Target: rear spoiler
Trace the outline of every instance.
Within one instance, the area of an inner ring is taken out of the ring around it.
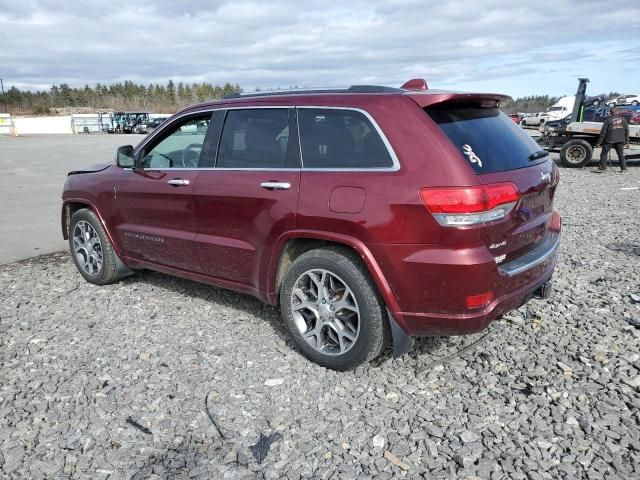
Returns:
[[[429,90],[425,93],[411,92],[404,93],[422,108],[429,107],[446,103],[480,103],[485,101],[490,102],[494,102],[496,106],[505,101],[511,100],[511,97],[506,95],[490,93],[466,93],[443,91]]]

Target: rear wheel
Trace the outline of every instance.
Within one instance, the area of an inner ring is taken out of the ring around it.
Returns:
[[[69,246],[75,264],[78,270],[88,282],[100,285],[112,283],[118,280],[115,255],[111,244],[98,218],[94,212],[88,209],[80,209],[72,215],[69,230]]]
[[[577,168],[582,167],[590,162],[593,154],[593,148],[587,141],[579,139],[572,139],[564,144],[560,151],[560,158],[563,165],[570,168]]]
[[[631,102],[631,105],[635,107],[636,106],[638,106],[639,102],[636,100],[635,100]]]
[[[385,312],[375,287],[358,256],[340,248],[323,248],[309,251],[297,258],[286,273],[280,293],[281,311],[290,334],[299,349],[308,359],[325,367],[337,370],[348,370],[375,358],[383,349],[385,336]]]

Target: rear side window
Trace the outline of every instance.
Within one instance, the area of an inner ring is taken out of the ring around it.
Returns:
[[[478,174],[503,171],[527,167],[547,160],[540,147],[525,131],[497,108],[483,108],[475,106],[458,106],[447,105],[424,109],[427,113],[431,117],[459,150],[464,157]]]
[[[299,108],[298,116],[303,163],[304,168],[329,168],[333,169],[366,168],[385,168],[393,166],[393,161],[385,144],[376,129],[365,115],[358,111],[350,110],[313,108],[315,109]]]
[[[287,168],[287,151],[289,135],[288,109],[248,109],[246,110],[231,110],[227,112],[219,147],[216,166],[222,168]]]

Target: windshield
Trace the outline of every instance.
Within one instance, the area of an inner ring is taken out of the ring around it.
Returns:
[[[450,106],[445,105],[425,109],[426,113],[431,117],[459,150],[475,171],[479,174],[496,172],[526,167],[546,161],[548,156],[543,155],[533,160],[528,159],[534,154],[541,151],[540,146],[519,126],[497,108],[482,108],[475,106]]]

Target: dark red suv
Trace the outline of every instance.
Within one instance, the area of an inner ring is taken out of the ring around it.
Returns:
[[[559,171],[546,153],[497,107],[506,96],[428,90],[424,81],[413,80],[400,89],[362,85],[344,89],[244,95],[189,107],[173,116],[135,147],[119,147],[116,161],[69,173],[63,193],[62,228],[79,271],[87,281],[100,285],[113,282],[137,269],[151,269],[250,294],[269,304],[280,305],[284,321],[301,352],[315,362],[333,369],[348,369],[376,357],[389,337],[397,355],[410,348],[413,336],[462,334],[480,331],[500,315],[525,303],[535,294],[546,294],[556,261],[561,227],[560,217],[552,209]]]

